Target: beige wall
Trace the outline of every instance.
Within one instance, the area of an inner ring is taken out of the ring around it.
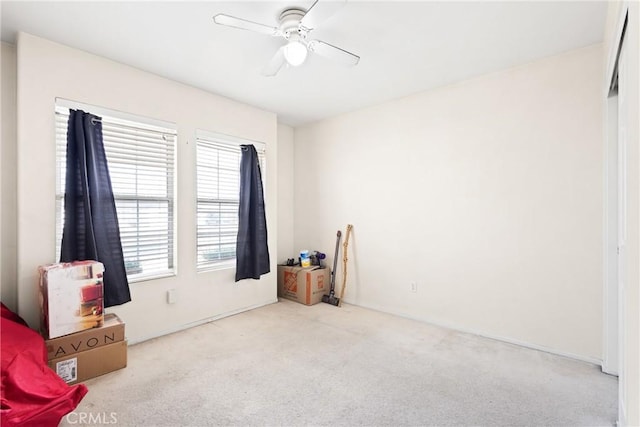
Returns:
[[[0,43],[1,85],[1,120],[0,171],[0,286],[1,292],[0,297],[3,303],[13,310],[17,310],[16,261],[16,133],[16,53],[15,46],[4,43]]]
[[[278,230],[278,252],[277,263],[284,263],[287,259],[295,256],[295,252],[293,246],[293,211],[294,207],[293,196],[293,185],[294,181],[293,168],[294,144],[294,130],[289,126],[278,123]]]
[[[295,246],[331,249],[336,229],[354,224],[346,301],[414,318],[596,361],[602,358],[602,98],[602,47],[597,45],[454,85],[415,95],[295,129]],[[410,292],[410,282],[417,281],[417,293]]]
[[[169,278],[131,284],[133,302],[112,309],[127,323],[127,337],[134,342],[175,330],[201,321],[229,314],[276,301],[277,207],[278,194],[277,121],[274,114],[153,75],[122,64],[54,43],[25,33],[19,33],[17,48],[18,76],[18,168],[18,305],[20,314],[34,327],[38,321],[36,282],[38,265],[55,261],[55,192],[54,99],[59,97],[143,116],[177,123],[178,131],[177,164],[177,251],[178,255],[177,276]],[[234,268],[197,274],[195,267],[195,152],[194,135],[196,128],[264,142],[267,146],[267,215],[272,272],[259,281],[249,280],[234,283]],[[176,288],[178,302],[170,305],[166,303],[166,291]]]

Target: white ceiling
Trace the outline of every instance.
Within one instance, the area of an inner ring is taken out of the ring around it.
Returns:
[[[211,18],[216,14],[223,13],[266,24],[276,26],[279,13],[288,6],[311,7],[313,0],[209,2],[36,2],[3,0],[1,4],[1,40],[14,43],[16,31],[20,30],[109,58],[178,81],[277,113],[280,121],[295,126],[538,59],[603,41],[606,2],[587,1],[577,2],[557,1],[511,2],[351,1],[313,32],[312,36],[360,55],[362,60],[356,67],[348,68],[313,55],[301,67],[284,69],[275,77],[264,77],[259,72],[282,43],[282,39],[216,25]]]

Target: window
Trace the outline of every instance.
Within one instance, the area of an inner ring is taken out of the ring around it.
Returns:
[[[64,221],[64,198],[66,162],[66,139],[69,108],[80,109],[102,116],[103,140],[111,178],[119,224],[125,264],[129,280],[134,281],[173,274],[175,263],[174,245],[175,237],[175,206],[174,202],[175,186],[175,154],[177,134],[175,125],[67,101],[56,100],[56,149],[57,167],[56,230],[57,234],[56,259],[59,259]]]
[[[240,139],[224,135],[214,134],[200,131],[196,134],[197,148],[196,160],[197,186],[197,269],[202,270],[232,265],[236,254],[236,243],[238,228],[239,187],[240,175],[241,144],[253,144],[258,152],[263,180],[265,176],[265,157],[264,144]]]

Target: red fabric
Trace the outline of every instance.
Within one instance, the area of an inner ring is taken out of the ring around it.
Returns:
[[[85,385],[68,386],[47,364],[47,352],[45,342],[41,336],[29,328],[21,318],[1,304],[1,314],[0,335],[2,348],[1,355],[1,401],[0,418],[3,427],[21,426],[26,427],[38,427],[58,426],[63,416],[74,410],[88,391]]]

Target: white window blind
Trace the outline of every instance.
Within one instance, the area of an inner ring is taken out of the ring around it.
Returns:
[[[241,144],[253,144],[258,152],[263,181],[265,176],[265,157],[264,144],[223,135],[198,132],[196,136],[197,146],[196,164],[197,182],[197,269],[202,270],[231,265],[236,255],[236,243],[238,228],[238,217],[240,174]]]
[[[134,281],[173,274],[175,263],[174,243],[175,239],[175,154],[177,134],[176,128],[158,126],[142,119],[119,118],[116,111],[111,115],[85,107],[83,110],[102,116],[103,142],[107,158],[117,212],[125,264],[129,280]],[[64,200],[66,165],[67,126],[70,108],[56,104],[57,210],[57,260],[59,258],[64,220]]]

